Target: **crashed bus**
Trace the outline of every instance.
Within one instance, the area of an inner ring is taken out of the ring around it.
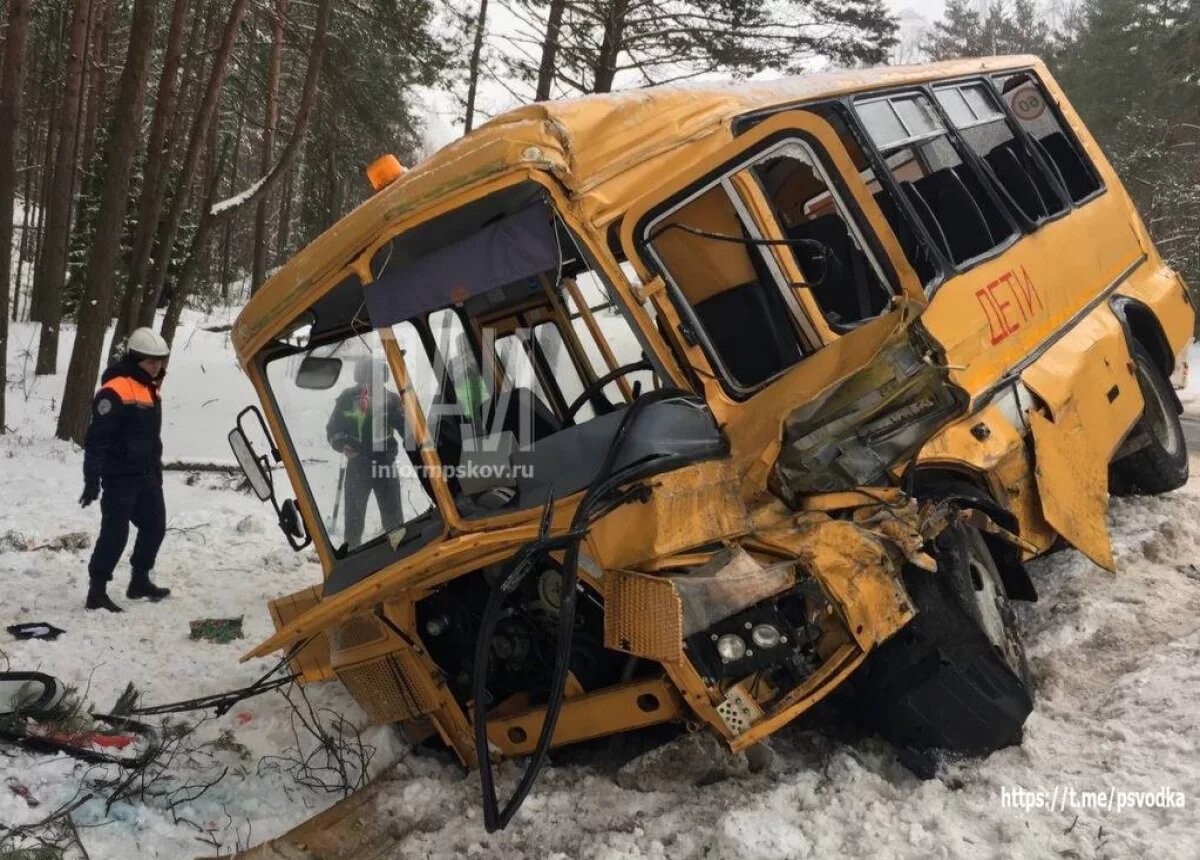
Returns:
[[[500,116],[406,172],[387,158],[370,168],[377,193],[291,259],[249,302],[233,327],[233,343],[262,404],[245,410],[229,439],[257,494],[274,504],[288,541],[316,549],[325,581],[270,603],[277,632],[246,657],[284,652],[303,683],[340,680],[374,722],[397,724],[412,742],[442,744],[481,775],[487,829],[506,826],[553,748],[666,723],[717,734],[734,752],[751,750],[839,688],[850,692],[881,734],[902,746],[980,754],[1017,742],[1034,696],[1011,604],[1038,596],[1026,561],[1067,544],[1110,571],[1114,568],[1105,515],[1109,492],[1163,493],[1185,483],[1189,468],[1170,375],[1195,323],[1188,289],[1160,257],[1119,178],[1042,62],[1022,56],[802,76],[773,82],[655,89],[536,104]],[[525,762],[512,797],[497,798],[491,767],[505,757]],[[277,500],[280,463],[296,498]]]

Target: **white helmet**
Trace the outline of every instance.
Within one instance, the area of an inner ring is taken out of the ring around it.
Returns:
[[[130,334],[127,343],[127,350],[139,356],[149,358],[166,358],[170,352],[170,348],[164,338],[148,327],[139,327]]]

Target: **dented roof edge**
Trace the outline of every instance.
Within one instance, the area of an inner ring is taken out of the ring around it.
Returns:
[[[1014,55],[927,64],[824,72],[768,81],[690,84],[585,96],[523,106],[498,116],[419,163],[352,211],[293,256],[250,300],[236,322],[232,335],[241,355],[284,327],[301,311],[312,288],[340,271],[381,233],[442,199],[511,171],[534,169],[551,173],[586,217],[600,228],[614,219],[645,189],[647,180],[685,167],[673,153],[711,135],[731,135],[732,120],[746,114],[877,89],[1041,64],[1035,55]]]

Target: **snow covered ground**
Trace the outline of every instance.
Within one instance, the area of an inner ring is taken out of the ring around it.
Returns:
[[[274,659],[238,664],[240,653],[273,630],[265,601],[321,581],[315,557],[292,552],[276,529],[269,507],[212,475],[202,476],[191,485],[185,473],[167,472],[165,482],[169,529],[154,578],[174,593],[160,604],[124,600],[128,560],[119,567],[110,593],[127,611],[119,616],[82,610],[90,551],[15,550],[14,543],[38,547],[65,533],[84,531],[93,539],[99,524],[98,505],[80,509],[81,453],[71,444],[52,439],[63,376],[34,379],[31,358],[26,376],[22,352],[36,348],[36,326],[16,325],[10,340],[9,435],[0,436],[0,626],[44,620],[68,631],[55,642],[17,642],[0,629],[0,668],[44,671],[87,693],[97,710],[107,710],[130,680],[143,691],[145,704],[170,702],[247,685],[276,663]],[[196,744],[217,739],[225,729],[246,749],[215,750],[208,778],[228,764],[231,773],[195,803],[182,805],[172,814],[162,806],[118,804],[108,811],[100,797],[84,805],[75,816],[91,858],[179,858],[216,853],[197,838],[204,830],[227,848],[273,836],[340,797],[299,787],[283,773],[258,771],[260,757],[295,746],[288,704],[277,693],[247,701],[222,718],[203,725],[193,738]],[[189,314],[179,336],[164,390],[164,459],[233,461],[225,437],[238,410],[254,400],[223,334],[198,329],[228,321],[228,312],[203,320]],[[39,820],[73,798],[82,778],[103,775],[67,757],[34,757],[0,746],[0,824],[17,825]],[[189,640],[189,620],[202,618],[244,616],[245,639],[222,645]],[[366,719],[339,685],[324,685],[310,694],[314,705],[342,713],[362,726]],[[397,754],[390,730],[370,730],[363,740],[377,749],[376,766],[388,764]],[[73,332],[67,329],[60,347],[60,371],[65,371]],[[13,790],[22,785],[40,804],[33,809]]]
[[[920,781],[900,765],[893,750],[874,739],[842,738],[803,725],[775,738],[775,760],[757,775],[687,739],[626,763],[619,745],[549,768],[507,832],[489,837],[482,828],[476,778],[447,763],[405,751],[385,729],[364,734],[388,783],[381,805],[401,843],[394,858],[453,857],[689,858],[928,857],[1199,858],[1200,734],[1194,707],[1200,696],[1200,462],[1188,487],[1166,498],[1115,500],[1109,514],[1121,572],[1111,577],[1072,551],[1060,553],[1033,565],[1042,600],[1020,612],[1039,696],[1023,745],[978,761],[946,763],[935,780]],[[168,473],[165,486],[170,526],[155,578],[175,592],[158,606],[129,602],[121,617],[82,611],[88,551],[17,550],[1,536],[17,531],[35,548],[72,530],[95,534],[98,509],[79,509],[80,453],[51,437],[62,379],[24,377],[22,350],[36,347],[35,329],[18,325],[10,341],[10,434],[0,438],[0,624],[46,620],[68,631],[56,642],[16,642],[0,631],[0,666],[48,672],[84,690],[100,710],[109,707],[128,680],[137,683],[149,704],[216,692],[250,682],[274,661],[236,662],[241,652],[271,630],[265,600],[319,581],[319,571],[308,554],[291,553],[271,521],[268,508],[212,478]],[[205,752],[207,763],[231,768],[227,776],[197,799],[170,810],[164,797],[138,804],[88,801],[74,814],[90,858],[183,858],[214,853],[200,836],[229,848],[277,835],[337,799],[260,763],[295,743],[284,698],[269,693],[198,729],[196,740],[231,740]],[[222,335],[197,327],[228,321],[224,311],[212,319],[186,318],[164,392],[166,458],[231,460],[224,435],[238,410],[254,399]],[[75,796],[81,781],[97,772],[67,757],[37,757],[0,747],[0,825],[38,821]],[[1013,808],[1004,802],[1017,789],[1059,791],[1114,793],[1114,800],[1139,800],[1121,792],[1182,792],[1184,808]],[[246,640],[223,645],[188,640],[188,621],[195,618],[245,615]],[[362,724],[362,713],[335,683],[310,690],[313,701]],[[1200,354],[1194,354],[1189,406],[1200,400]],[[518,767],[501,767],[501,793],[511,789]],[[40,803],[33,809],[14,787],[20,786]]]

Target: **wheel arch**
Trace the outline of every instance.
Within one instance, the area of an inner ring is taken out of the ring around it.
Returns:
[[[1019,522],[1016,516],[997,502],[982,475],[964,468],[939,464],[916,467],[905,477],[905,489],[915,498],[953,501],[965,508],[977,509],[988,515],[996,524],[1015,534],[1019,534]],[[1021,557],[1020,549],[994,535],[984,533],[983,538],[999,570],[1007,596],[1012,599],[1032,602],[1038,599],[1036,588]]]
[[[1148,305],[1136,298],[1117,294],[1110,301],[1110,307],[1122,326],[1131,350],[1135,341],[1143,345],[1165,377],[1169,379],[1175,368],[1175,358],[1164,329],[1157,316]]]

